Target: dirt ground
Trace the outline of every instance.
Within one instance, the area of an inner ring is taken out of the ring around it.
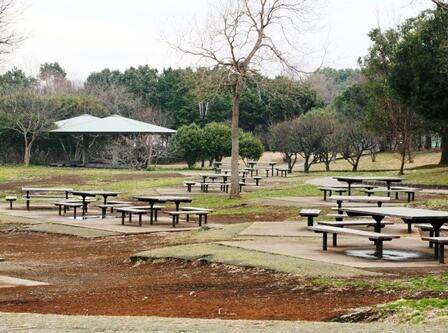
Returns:
[[[209,263],[202,260],[192,262],[177,260],[164,260],[151,262],[131,261],[130,257],[135,253],[169,245],[173,237],[179,237],[179,233],[166,233],[120,236],[89,239],[64,235],[17,231],[14,224],[0,224],[0,261],[16,267],[17,277],[49,283],[44,286],[0,288],[0,311],[49,314],[133,316],[148,316],[236,319],[329,321],[371,306],[403,298],[448,297],[444,292],[431,295],[419,293],[412,294],[391,290],[376,290],[369,286],[376,280],[398,280],[414,276],[425,276],[447,272],[443,265],[430,271],[426,268],[400,268],[383,270],[384,275],[379,277],[359,278],[364,283],[351,287],[327,287],[304,277],[258,269]],[[272,221],[280,218],[276,215],[266,214],[256,216],[258,220]],[[366,317],[356,318],[363,320],[375,320],[377,315],[368,313]],[[250,221],[253,216],[239,216],[240,221]],[[214,220],[219,219],[219,215],[215,215]]]
[[[278,320],[300,320],[327,321],[355,311],[359,308],[387,302],[404,297],[423,297],[432,295],[406,295],[396,292],[375,291],[368,287],[330,288],[316,285],[302,277],[256,269],[208,263],[203,261],[190,262],[175,260],[152,262],[133,262],[129,259],[131,255],[143,250],[166,246],[171,238],[180,235],[167,233],[86,239],[77,237],[40,233],[11,231],[11,226],[3,225],[0,235],[0,252],[6,261],[21,268],[19,277],[50,283],[46,286],[2,288],[0,295],[0,311],[37,313],[99,315],[128,315],[203,318]],[[387,276],[373,279],[396,279],[442,272],[445,268],[439,268],[432,272],[401,268],[389,270]],[[437,297],[448,297],[438,293]],[[361,279],[366,283],[366,276]]]

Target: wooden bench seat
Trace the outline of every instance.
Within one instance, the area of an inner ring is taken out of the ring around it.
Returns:
[[[390,241],[395,238],[400,238],[400,236],[368,231],[337,227],[320,225],[318,226],[314,226],[308,227],[308,230],[323,234],[323,250],[326,251],[327,249],[327,245],[328,233],[335,234],[343,234],[352,236],[356,236],[365,237],[374,242],[376,246],[376,255],[378,259],[382,259],[383,255],[383,241]]]
[[[13,209],[13,202],[16,201],[17,201],[17,196],[6,196],[5,199],[8,203],[9,201],[9,205],[10,209]]]
[[[172,218],[173,227],[175,227],[175,225],[179,223],[179,216],[182,215],[186,215],[186,216],[188,220],[190,215],[198,215],[199,219],[199,226],[202,226],[202,217],[204,217],[204,224],[207,224],[207,217],[211,212],[211,210],[181,210],[177,211],[166,211],[162,212],[164,213],[173,217]]]
[[[313,224],[314,218],[319,216],[321,212],[321,209],[302,209],[299,213],[299,215],[303,217],[307,217],[307,224],[308,226],[312,226]]]
[[[437,254],[439,259],[439,263],[443,264],[444,262],[444,245],[448,244],[448,237],[422,237],[422,240],[428,241],[432,244],[433,243],[438,244],[439,248],[440,249],[436,252]]]

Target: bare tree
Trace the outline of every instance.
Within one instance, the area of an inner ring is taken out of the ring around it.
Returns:
[[[238,176],[239,142],[238,133],[240,112],[239,107],[245,80],[255,71],[274,69],[271,65],[280,64],[285,70],[297,72],[297,59],[304,57],[303,50],[299,51],[298,37],[302,36],[306,25],[311,23],[311,11],[318,1],[304,0],[222,0],[211,15],[205,25],[205,31],[197,31],[196,42],[190,42],[186,48],[180,43],[173,46],[178,50],[190,55],[198,56],[205,64],[226,69],[226,75],[222,82],[231,87],[232,95],[232,130],[231,179],[230,198],[240,198]]]
[[[14,51],[14,50],[24,39],[24,37],[13,29],[13,25],[23,12],[22,6],[21,6],[19,1],[15,0],[0,0],[0,54],[8,54]]]

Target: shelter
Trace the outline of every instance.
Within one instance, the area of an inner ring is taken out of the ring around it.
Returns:
[[[89,135],[110,134],[149,134],[168,135],[176,133],[176,131],[163,127],[135,120],[117,115],[113,115],[105,118],[100,118],[85,114],[81,116],[55,122],[57,128],[50,131],[50,133],[63,134],[77,134],[83,136],[83,165],[86,166],[89,162],[89,154],[88,150],[89,144]]]

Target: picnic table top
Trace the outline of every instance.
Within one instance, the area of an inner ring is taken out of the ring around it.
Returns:
[[[24,187],[23,186],[22,191],[52,191],[65,192],[69,192],[74,190],[71,188],[63,188],[45,187]]]
[[[380,196],[352,196],[342,195],[339,195],[335,196],[331,196],[328,198],[329,200],[340,201],[364,202],[370,202],[374,201],[377,202],[390,201],[390,197]]]
[[[347,207],[342,209],[347,212],[358,213],[380,216],[386,216],[397,217],[408,220],[423,220],[427,221],[432,220],[444,220],[448,221],[448,211],[440,211],[424,209],[413,208],[405,207]]]
[[[346,181],[361,182],[365,180],[384,181],[399,182],[403,181],[403,178],[399,177],[387,176],[334,176],[333,178],[338,180],[341,181]]]
[[[141,201],[158,201],[163,202],[170,201],[187,202],[191,202],[193,199],[190,197],[170,196],[135,196],[135,198]]]
[[[71,190],[70,192],[74,195],[81,195],[92,196],[101,195],[112,196],[116,196],[121,193],[119,192],[112,191],[94,190]]]

